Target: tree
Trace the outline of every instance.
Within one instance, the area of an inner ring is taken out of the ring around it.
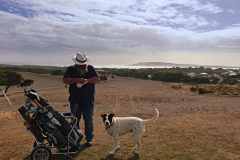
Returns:
[[[0,89],[2,92],[2,97],[3,95],[11,106],[11,103],[8,97],[7,96],[7,92],[10,87],[16,85],[20,84],[23,79],[21,75],[18,73],[11,71],[4,71],[0,70],[0,87],[1,85]]]
[[[22,80],[23,82],[23,77],[19,73],[11,71],[0,71],[0,86],[4,86],[2,87],[5,94],[7,93],[8,89],[12,86],[17,85],[21,83]]]

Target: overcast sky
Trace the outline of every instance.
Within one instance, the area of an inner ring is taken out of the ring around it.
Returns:
[[[0,0],[0,63],[29,64],[60,65],[67,65],[71,64],[73,55],[78,51],[86,52],[89,58],[90,63],[97,65],[120,64],[129,64],[146,61],[160,61],[181,63],[240,66],[240,0]]]

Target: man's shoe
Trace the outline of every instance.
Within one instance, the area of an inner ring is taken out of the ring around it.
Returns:
[[[87,141],[85,144],[86,147],[91,147],[93,144],[93,142],[91,141]]]

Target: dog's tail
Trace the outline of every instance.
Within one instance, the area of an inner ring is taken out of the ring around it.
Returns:
[[[152,121],[156,121],[159,117],[159,110],[156,108],[155,107],[156,116],[150,119],[145,119],[144,122]]]

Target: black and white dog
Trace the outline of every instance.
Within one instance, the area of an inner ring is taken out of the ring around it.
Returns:
[[[139,154],[139,150],[141,138],[145,130],[144,123],[148,121],[157,120],[159,116],[159,111],[156,107],[155,109],[156,113],[156,117],[151,119],[144,120],[140,118],[136,117],[116,117],[115,114],[111,113],[112,114],[102,114],[101,117],[102,117],[105,128],[108,134],[113,137],[114,142],[112,150],[108,153],[111,155],[113,155],[116,151],[120,149],[119,136],[120,136],[126,133],[132,132],[133,134],[134,147],[133,152],[135,154]]]

